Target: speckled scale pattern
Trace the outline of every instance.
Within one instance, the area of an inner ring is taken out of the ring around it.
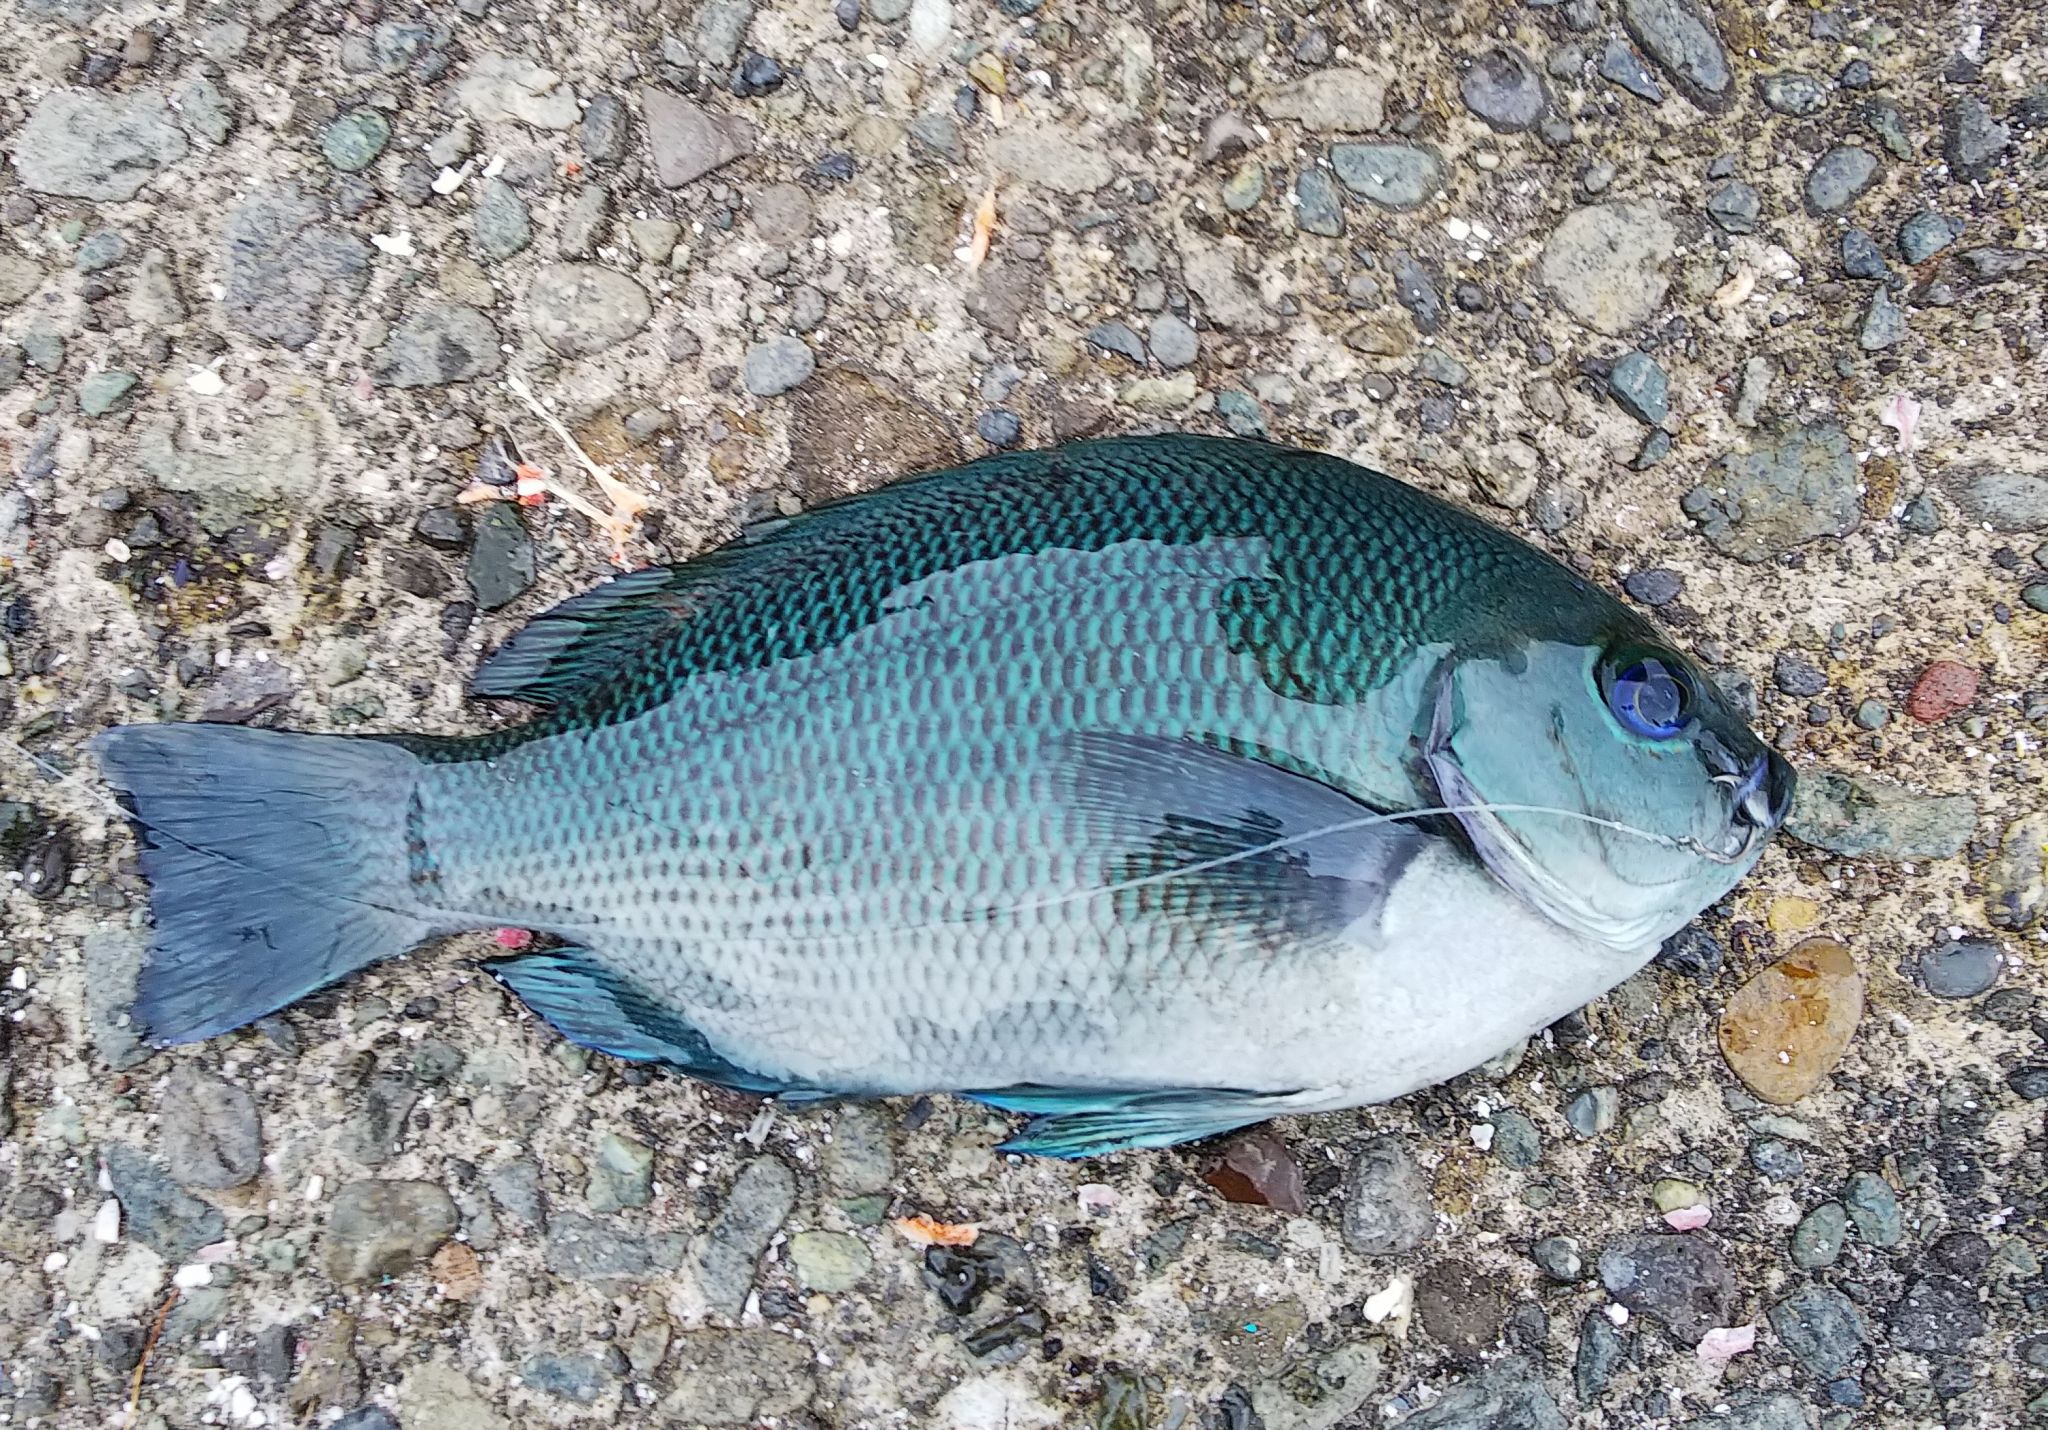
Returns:
[[[877,1092],[1068,1081],[1080,1066],[1106,1086],[1180,1086],[1199,1061],[1239,1055],[1276,1089],[1302,1085],[1283,1048],[1311,1057],[1329,1038],[1325,993],[1339,970],[1275,956],[1273,939],[1199,917],[1184,902],[1103,897],[1096,891],[1131,874],[1131,851],[1099,847],[1062,780],[1067,739],[1096,730],[1269,751],[1385,808],[1421,799],[1405,762],[1430,652],[1486,637],[1490,614],[1536,598],[1565,619],[1606,620],[1611,606],[1522,544],[1386,478],[1313,454],[1207,439],[1147,439],[1003,456],[825,509],[757,545],[713,554],[690,598],[690,613],[624,669],[516,732],[444,748],[419,791],[445,906],[479,919],[538,928],[580,945],[665,1000],[741,1067],[830,1087]]]

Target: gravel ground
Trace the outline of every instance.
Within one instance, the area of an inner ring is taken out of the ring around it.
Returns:
[[[2048,840],[2048,478],[2043,293],[2048,286],[2048,14],[2021,4],[1691,7],[1695,0],[1324,5],[915,0],[679,6],[23,0],[0,11],[0,697],[7,901],[0,992],[0,1424],[459,1429],[548,1424],[1007,1427],[2005,1427],[2048,1416],[2042,859]],[[765,1107],[567,1047],[473,971],[481,940],[386,967],[243,1034],[164,1054],[138,1046],[121,1007],[146,920],[129,842],[96,795],[81,742],[113,721],[204,716],[319,729],[475,730],[507,715],[463,704],[461,677],[521,620],[610,570],[608,541],[563,502],[456,504],[497,432],[586,492],[572,460],[508,384],[516,376],[652,503],[627,559],[676,560],[757,520],[990,447],[1168,427],[1262,435],[1354,456],[1475,506],[1646,606],[1725,675],[1805,775],[1796,834],[1641,977],[1484,1070],[1392,1106],[1287,1123],[1228,1145],[1062,1166],[995,1155],[1006,1121],[950,1099],[804,1111]],[[1780,1052],[1771,995],[1822,987],[1825,1012]],[[973,1247],[923,1249],[891,1224],[909,1214],[981,1227]],[[993,247],[974,265],[972,216],[992,191]]]

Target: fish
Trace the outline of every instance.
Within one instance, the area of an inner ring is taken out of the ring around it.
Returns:
[[[1399,480],[1328,455],[1262,442],[1168,433],[998,454],[833,502],[687,561],[621,575],[536,617],[480,664],[470,694],[535,707],[526,721],[468,736],[311,733],[193,723],[116,725],[92,745],[136,832],[154,920],[134,1012],[153,1043],[192,1043],[242,1027],[382,960],[464,930],[516,928],[537,938],[481,965],[539,1018],[579,1046],[787,1102],[951,1092],[1030,1119],[1003,1148],[1065,1159],[1200,1140],[1274,1118],[1380,1103],[1465,1072],[1617,985],[1746,875],[1787,813],[1794,776],[1699,665],[1630,608],[1531,544]]]

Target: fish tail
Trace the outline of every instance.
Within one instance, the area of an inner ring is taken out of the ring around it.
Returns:
[[[183,723],[115,727],[96,737],[91,746],[137,829],[142,872],[149,883],[154,935],[140,975],[134,1013],[150,1040],[161,1045],[198,1041],[252,1022],[382,958],[401,953],[454,924],[422,904],[418,866],[426,855],[415,837],[419,759],[400,745],[369,738],[288,733],[215,724]]]

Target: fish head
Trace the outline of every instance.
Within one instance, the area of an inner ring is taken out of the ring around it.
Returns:
[[[1421,737],[1421,755],[1442,805],[1453,813],[1482,863],[1511,891],[1555,921],[1617,949],[1640,950],[1677,931],[1746,876],[1789,808],[1795,777],[1786,762],[1763,742],[1699,666],[1630,616],[1593,638],[1524,637],[1444,659]]]

